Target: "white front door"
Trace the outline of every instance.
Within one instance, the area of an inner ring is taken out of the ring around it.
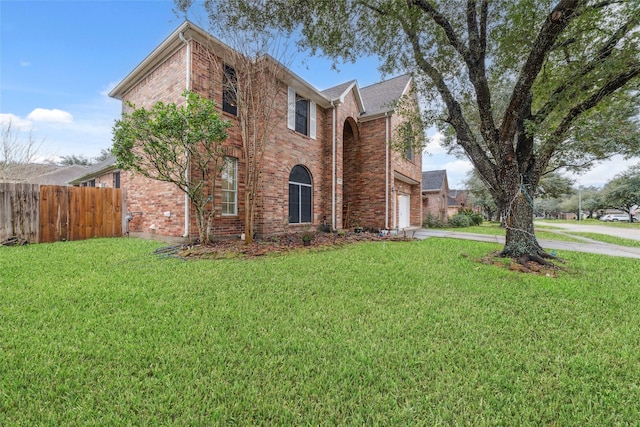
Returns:
[[[410,196],[406,194],[398,194],[398,228],[406,228],[410,226]]]

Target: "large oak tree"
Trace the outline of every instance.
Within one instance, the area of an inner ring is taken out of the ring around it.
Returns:
[[[631,154],[638,148],[637,120],[640,65],[640,0],[320,0],[311,2],[303,0],[208,0],[206,4],[211,17],[227,20],[228,28],[275,29],[299,35],[301,47],[340,60],[355,60],[364,55],[378,55],[386,72],[411,71],[427,107],[424,120],[454,133],[455,140],[478,171],[499,208],[506,212],[506,243],[502,253],[507,256],[539,258],[546,255],[536,240],[533,225],[533,203],[540,179],[547,171],[571,167],[583,168],[614,153]]]

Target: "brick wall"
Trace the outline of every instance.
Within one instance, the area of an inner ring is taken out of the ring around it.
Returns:
[[[283,108],[279,115],[281,118],[273,130],[273,137],[265,149],[264,164],[262,171],[262,191],[260,217],[261,233],[268,234],[309,228],[309,225],[289,225],[288,198],[288,185],[290,170],[297,165],[301,165],[308,169],[312,179],[313,187],[312,227],[320,224],[324,216],[330,217],[330,211],[326,213],[326,206],[330,205],[331,193],[326,191],[327,168],[331,168],[331,159],[325,157],[326,144],[331,144],[331,136],[327,132],[327,115],[331,115],[331,110],[325,110],[318,105],[316,109],[316,140],[298,133],[288,128],[286,116],[287,102],[287,88],[283,83],[278,83],[281,89],[278,104]]]
[[[277,122],[265,150],[256,212],[255,231],[260,235],[314,228],[325,220],[331,223],[332,191],[332,109],[316,108],[316,124],[317,134],[315,140],[287,128],[287,85],[274,80],[273,84],[279,87]],[[336,110],[336,228],[342,228],[348,205],[350,226],[385,227],[385,214],[389,216],[391,227],[395,212],[391,188],[395,187],[411,195],[411,223],[416,226],[421,222],[422,209],[419,185],[409,185],[394,179],[393,170],[397,171],[417,181],[421,181],[421,157],[418,153],[414,162],[406,162],[398,153],[390,152],[389,186],[385,188],[386,126],[385,117],[358,124],[359,110],[352,92]],[[132,173],[122,173],[121,182],[127,193],[128,211],[134,213],[130,226],[131,231],[181,237],[184,233],[184,194],[175,185],[153,181]],[[182,46],[139,82],[125,95],[124,100],[148,107],[159,101],[180,103],[184,100],[181,96],[186,84],[186,47]],[[191,45],[190,79],[193,90],[222,104],[222,62],[205,47],[192,40]],[[232,121],[234,126],[229,129],[228,155],[238,158],[238,216],[216,216],[213,223],[213,233],[218,236],[237,236],[244,231],[244,205],[245,161],[236,117],[221,112],[223,117]],[[288,182],[291,169],[300,164],[309,170],[313,184],[313,199],[312,224],[292,225],[288,224]],[[190,236],[197,236],[194,209],[190,208]],[[216,190],[215,204],[219,212],[221,194],[219,179]],[[385,195],[389,196],[389,211],[385,212]],[[392,130],[398,125],[398,118],[391,118]]]
[[[413,184],[408,187],[402,186],[403,192],[410,195],[410,222],[411,226],[420,226],[422,222],[422,194],[421,190],[422,172],[422,152],[414,152],[414,159],[410,160],[405,159],[403,154],[394,150],[390,150],[391,165],[391,169],[403,176],[409,178],[417,183]],[[391,116],[391,129],[394,134],[397,128],[402,124],[403,118],[398,115]],[[401,182],[398,178],[393,178],[393,184],[397,189]]]

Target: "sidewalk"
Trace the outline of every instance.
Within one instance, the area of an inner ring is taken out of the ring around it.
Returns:
[[[539,244],[546,250],[567,251],[571,251],[614,256],[640,259],[640,248],[628,247],[598,242],[593,241],[571,242],[552,240],[538,239]],[[449,238],[470,240],[494,243],[504,245],[505,241],[505,236],[501,236],[489,235],[432,229],[417,229],[415,230],[407,231],[407,235],[420,239],[425,239],[431,237]]]

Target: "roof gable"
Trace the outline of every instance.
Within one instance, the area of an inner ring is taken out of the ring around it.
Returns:
[[[346,97],[349,92],[353,91],[358,107],[359,111],[361,114],[366,111],[361,92],[358,84],[356,80],[352,80],[328,89],[323,90],[321,93],[330,100],[334,103],[335,102],[340,103],[344,103]]]
[[[395,102],[407,92],[410,86],[411,76],[407,74],[395,77],[360,89],[356,80],[352,80],[326,90],[320,91],[269,55],[264,56],[282,66],[285,71],[284,83],[295,89],[298,94],[315,102],[323,108],[329,108],[343,102],[346,96],[352,91],[356,99],[360,113],[360,119],[373,119],[395,110]],[[193,40],[200,44],[209,46],[225,61],[232,61],[232,48],[192,22],[186,20],[163,41],[110,92],[108,96],[121,100],[125,97],[127,93],[171,56],[186,45],[188,41]],[[187,80],[185,69],[185,87]]]
[[[434,171],[426,171],[422,172],[422,191],[426,191],[443,190],[446,178],[446,170],[436,170]]]
[[[400,76],[365,87],[361,89],[363,101],[367,108],[366,112],[360,117],[365,118],[372,117],[395,111],[395,102],[399,100],[404,94],[408,92],[410,85],[411,77],[408,73]]]

